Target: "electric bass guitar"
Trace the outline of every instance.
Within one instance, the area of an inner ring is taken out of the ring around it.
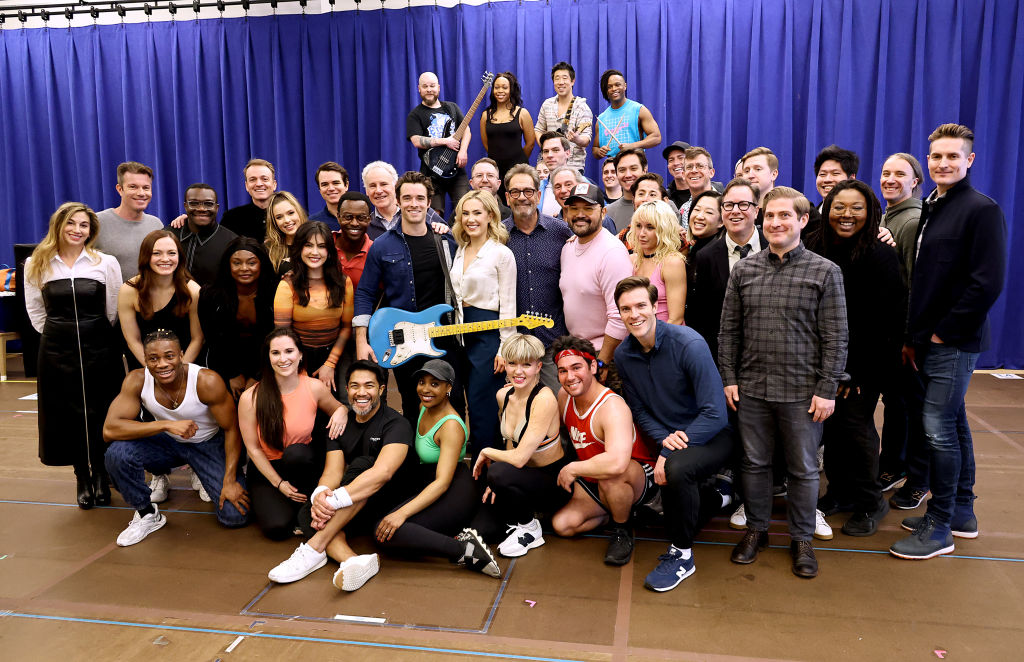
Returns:
[[[446,351],[437,349],[433,343],[433,338],[517,326],[533,329],[542,326],[550,329],[554,323],[551,317],[527,313],[513,319],[508,319],[445,325],[440,325],[441,316],[452,311],[452,307],[446,304],[439,304],[416,313],[394,308],[380,308],[372,315],[368,327],[368,341],[380,365],[386,368],[396,367],[419,355],[438,357],[445,355]]]
[[[449,179],[455,176],[458,170],[457,161],[458,151],[444,145],[429,148],[423,155],[422,160],[433,175],[442,179]],[[483,85],[470,109],[457,129],[451,136],[460,141],[477,110],[494,78],[494,74],[486,71],[482,77]]]

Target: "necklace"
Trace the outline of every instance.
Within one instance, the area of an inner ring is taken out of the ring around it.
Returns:
[[[159,382],[154,379],[154,381],[160,390],[172,403],[171,409],[177,409],[182,402],[167,392]],[[179,394],[182,389],[181,385],[174,388],[175,395]],[[179,381],[179,375],[175,375],[175,382]]]
[[[649,254],[644,253],[643,256],[646,259],[651,259],[655,257],[655,253]]]

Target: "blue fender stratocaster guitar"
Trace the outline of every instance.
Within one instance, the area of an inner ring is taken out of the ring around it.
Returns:
[[[453,310],[450,305],[439,304],[417,313],[394,308],[380,308],[372,315],[368,327],[368,341],[380,365],[386,368],[396,367],[419,355],[442,357],[446,352],[435,347],[432,338],[489,330],[513,326],[521,326],[532,329],[542,326],[550,328],[554,325],[550,317],[523,313],[518,318],[447,325],[440,325],[441,316]]]

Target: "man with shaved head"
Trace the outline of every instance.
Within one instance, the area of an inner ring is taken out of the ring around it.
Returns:
[[[420,172],[431,178],[434,192],[430,204],[439,214],[444,215],[446,194],[451,197],[453,207],[469,189],[469,183],[464,168],[467,162],[467,153],[471,135],[468,125],[460,141],[452,136],[463,120],[463,114],[454,102],[439,100],[440,86],[436,73],[424,72],[419,77],[417,88],[422,101],[407,116],[406,136],[418,150],[421,161],[430,148],[445,146],[457,151],[457,171],[455,176],[447,179],[435,176],[425,164],[421,163]]]

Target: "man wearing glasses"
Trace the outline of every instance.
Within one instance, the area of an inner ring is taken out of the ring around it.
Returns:
[[[510,208],[504,205],[499,193],[501,183],[497,163],[488,157],[484,157],[475,162],[471,170],[470,187],[474,190],[485,190],[493,194],[498,205],[501,219],[508,218],[511,214]],[[455,219],[454,210],[447,224],[454,225]]]
[[[690,206],[693,199],[702,192],[711,190],[724,191],[721,183],[711,181],[715,171],[710,153],[705,148],[698,146],[690,146],[683,152],[683,176],[687,190],[687,197],[679,206],[684,225],[687,225]],[[674,183],[678,187],[678,179]]]
[[[502,220],[510,234],[507,245],[514,255],[517,267],[516,308],[519,313],[533,312],[552,316],[554,324],[550,329],[541,327],[531,330],[520,328],[520,332],[536,336],[547,349],[542,365],[541,381],[556,393],[559,385],[550,348],[555,339],[568,333],[564,320],[562,296],[559,285],[561,271],[560,260],[562,246],[573,235],[566,223],[540,212],[539,176],[534,168],[525,164],[518,164],[509,169],[505,177],[506,198],[511,209],[511,216]]]
[[[190,186],[185,191],[184,200],[186,219],[184,225],[178,228],[171,227],[167,228],[177,236],[182,246],[182,254],[181,259],[197,283],[202,286],[214,282],[222,256],[229,243],[238,236],[235,232],[216,223],[219,206],[216,192],[209,184],[199,183]]]

